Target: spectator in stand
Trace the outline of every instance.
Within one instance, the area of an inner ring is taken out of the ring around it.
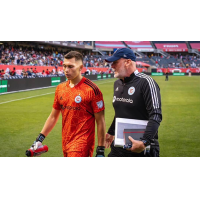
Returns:
[[[20,62],[20,57],[18,55],[17,61],[17,65],[20,65],[21,63],[20,64],[21,60]]]
[[[51,73],[48,71],[50,70],[46,69],[46,72],[45,72],[47,76]]]
[[[23,67],[21,74],[23,77],[23,78],[27,78],[28,74],[24,69]]]
[[[63,73],[59,68],[58,75],[63,75]]]
[[[11,76],[15,76],[16,74],[16,70],[14,66],[13,69],[10,73]]]
[[[27,68],[27,72],[26,70],[28,76],[32,76],[31,72],[30,72],[29,68]]]
[[[5,73],[3,68],[1,71],[1,78],[5,78]]]
[[[46,76],[46,74],[44,70],[42,72],[43,77],[44,76]]]
[[[38,72],[36,68],[33,70],[34,75],[35,73],[35,76]]]

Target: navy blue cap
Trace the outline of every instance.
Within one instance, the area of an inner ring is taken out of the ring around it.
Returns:
[[[132,61],[136,61],[136,57],[134,53],[131,49],[127,48],[120,48],[122,49],[117,49],[113,54],[111,57],[105,58],[105,61],[109,62],[113,62],[120,59],[121,58],[127,59],[131,59]]]

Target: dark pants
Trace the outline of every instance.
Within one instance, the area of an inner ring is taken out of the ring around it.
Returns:
[[[108,157],[159,157],[159,144],[157,144],[156,146],[152,146],[151,144],[150,152],[149,152],[145,154],[144,155],[144,151],[140,153],[134,153],[120,147],[114,147],[114,143],[112,141],[111,147],[111,151],[108,155]]]
[[[168,81],[168,75],[166,75],[166,77],[165,81]]]

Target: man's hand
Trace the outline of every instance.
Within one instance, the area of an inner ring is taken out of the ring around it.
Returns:
[[[34,151],[41,147],[42,145],[43,147],[42,143],[45,138],[45,137],[41,132],[36,139],[36,141],[34,141],[34,142],[30,148],[31,149]],[[39,157],[39,154],[38,155]]]
[[[109,134],[110,133],[106,133],[105,147],[105,148],[109,148],[111,144],[114,139],[114,136]]]
[[[132,143],[132,146],[133,147],[126,149],[135,153],[140,153],[145,150],[146,147],[145,146],[143,142],[141,141],[135,140],[130,136],[128,137],[129,139]]]
[[[36,142],[35,140],[34,142],[30,148],[30,149],[35,150],[36,150],[42,146],[43,146],[41,142],[39,141]]]
[[[96,151],[96,157],[105,157],[104,153],[105,149],[105,147],[103,146],[97,146]]]

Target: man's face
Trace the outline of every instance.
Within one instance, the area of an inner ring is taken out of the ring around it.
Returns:
[[[118,60],[113,62],[111,66],[114,70],[114,77],[117,78],[122,78],[126,77],[126,72],[125,65],[126,59],[125,59],[122,58]]]
[[[63,68],[63,70],[67,79],[69,80],[73,80],[74,79],[79,75],[80,75],[81,71],[83,67],[82,61],[80,60],[76,61],[75,58],[70,58],[72,59],[64,59]]]

